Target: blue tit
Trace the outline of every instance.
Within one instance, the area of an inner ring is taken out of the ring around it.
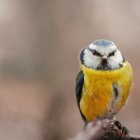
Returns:
[[[80,59],[81,69],[77,76],[76,81],[76,94],[78,106],[81,114],[83,118],[86,122],[92,121],[98,118],[113,118],[113,116],[119,112],[125,104],[129,94],[132,84],[132,80],[133,72],[131,66],[128,61],[124,58],[119,50],[113,42],[108,40],[101,39],[97,40],[96,40],[92,43],[86,48],[82,49],[80,55]]]

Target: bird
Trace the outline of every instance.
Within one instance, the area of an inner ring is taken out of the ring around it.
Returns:
[[[76,78],[76,87],[75,87],[77,103],[80,113],[84,121],[87,122],[93,121],[102,118],[112,119],[123,107],[126,103],[129,94],[132,87],[133,72],[132,68],[130,64],[122,55],[120,51],[112,41],[104,39],[97,39],[92,43],[85,48],[83,48],[80,52],[80,57],[79,55],[80,63],[80,70]]]

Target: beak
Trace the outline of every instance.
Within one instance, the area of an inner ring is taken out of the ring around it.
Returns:
[[[108,56],[104,55],[102,57],[102,62],[101,62],[103,67],[106,67],[108,63],[107,61],[107,57]]]
[[[106,60],[107,58],[107,56],[105,55],[103,55],[102,59]]]

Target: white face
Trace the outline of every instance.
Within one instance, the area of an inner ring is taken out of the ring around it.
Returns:
[[[89,45],[89,47],[84,49],[81,53],[80,57],[83,64],[88,67],[91,68],[99,70],[108,70],[117,69],[121,67],[124,61],[124,60],[120,52],[117,48],[113,42],[106,40],[96,40],[96,41]]]

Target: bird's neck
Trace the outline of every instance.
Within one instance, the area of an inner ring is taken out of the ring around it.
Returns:
[[[122,77],[122,75],[124,75],[128,73],[130,73],[130,71],[132,71],[131,65],[126,61],[127,62],[124,62],[122,67],[118,69],[114,70],[97,70],[90,68],[88,68],[84,65],[82,65],[82,68],[84,75],[89,77],[89,76],[93,77],[97,77],[98,79],[102,78],[100,79],[110,79],[114,78],[113,79],[115,78]]]

